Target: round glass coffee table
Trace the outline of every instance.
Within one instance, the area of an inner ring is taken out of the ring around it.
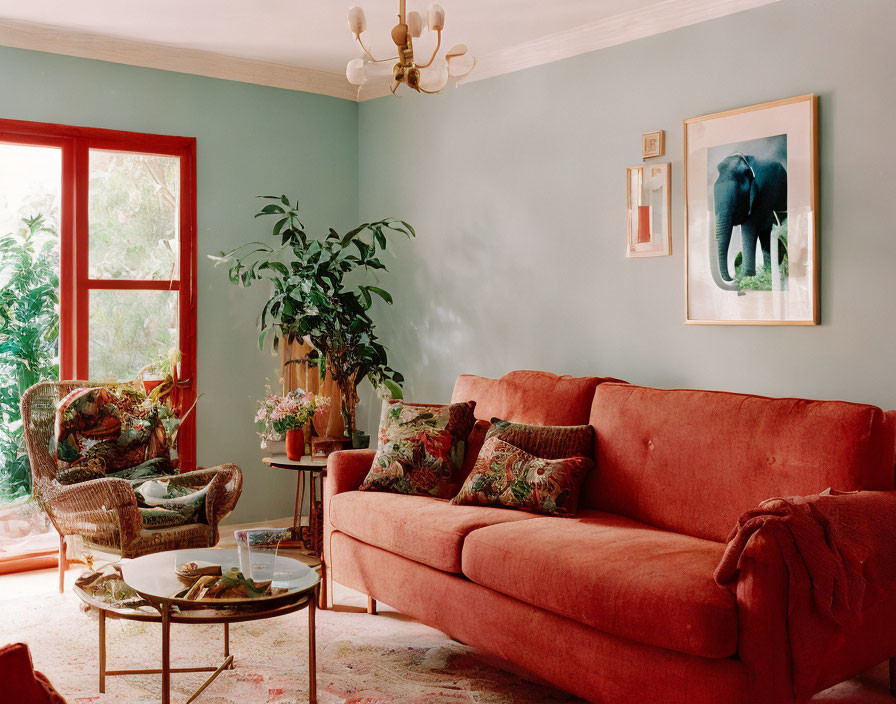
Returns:
[[[74,588],[80,599],[99,612],[99,692],[104,693],[106,676],[145,674],[162,674],[161,704],[171,704],[170,677],[172,673],[212,672],[211,676],[183,703],[188,704],[196,699],[223,670],[233,668],[233,656],[229,652],[229,624],[273,618],[308,609],[309,704],[316,704],[316,667],[315,612],[320,576],[304,563],[285,556],[277,556],[276,563],[267,565],[273,570],[273,585],[287,589],[284,593],[269,597],[207,601],[200,602],[185,600],[180,596],[186,585],[175,575],[175,567],[193,561],[221,564],[225,573],[231,566],[239,566],[238,550],[209,548],[168,551],[140,557],[121,563],[123,582],[151,605],[154,611],[117,606],[92,595],[79,587]],[[107,618],[162,623],[161,668],[154,669],[109,670],[106,663],[105,627]],[[172,624],[224,624],[224,661],[216,667],[194,667],[172,668],[170,662],[170,630]]]

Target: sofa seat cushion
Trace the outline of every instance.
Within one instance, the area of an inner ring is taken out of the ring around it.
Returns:
[[[472,581],[533,605],[576,620],[613,635],[683,653],[712,658],[733,656],[737,645],[737,617],[735,596],[715,584],[712,575],[725,550],[724,544],[663,531],[617,515],[587,509],[574,518],[541,518],[489,526],[474,531],[465,538],[462,554],[462,572]]]
[[[377,492],[350,491],[333,496],[329,505],[329,518],[334,530],[340,531],[366,543],[440,570],[455,573],[461,573],[461,549],[465,537],[476,529],[506,522],[518,522],[534,518],[534,514],[522,511],[478,506],[452,506],[445,500],[422,496],[414,496]]]

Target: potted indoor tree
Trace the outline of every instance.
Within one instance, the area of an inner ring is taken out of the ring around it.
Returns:
[[[343,235],[332,229],[323,237],[309,236],[300,220],[298,205],[284,196],[259,196],[269,201],[255,217],[275,217],[271,236],[276,244],[256,241],[210,258],[218,264],[228,264],[231,283],[246,287],[256,281],[268,280],[273,292],[262,308],[258,322],[260,349],[269,335],[276,351],[281,339],[288,341],[303,340],[310,344],[312,351],[304,361],[317,365],[322,377],[329,372],[341,392],[340,410],[346,434],[350,439],[355,431],[357,388],[365,378],[375,387],[385,386],[394,398],[401,398],[402,375],[389,366],[387,350],[378,338],[369,312],[376,297],[391,305],[393,297],[383,288],[368,283],[363,274],[387,269],[378,255],[387,248],[389,233],[400,233],[410,238],[415,236],[414,229],[406,222],[392,218],[361,224]]]

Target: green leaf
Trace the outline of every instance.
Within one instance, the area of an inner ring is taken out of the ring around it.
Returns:
[[[261,333],[258,338],[258,341],[259,349],[262,350],[264,346],[264,341],[266,336],[270,329],[266,329],[261,332]]]
[[[367,286],[366,288],[380,296],[383,300],[390,304],[394,303],[393,302],[393,298],[388,292],[381,288],[374,286]]]
[[[392,395],[393,399],[403,399],[403,395],[401,387],[394,381],[390,379],[384,379],[383,384],[385,385]]]

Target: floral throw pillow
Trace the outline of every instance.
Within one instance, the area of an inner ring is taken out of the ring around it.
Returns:
[[[51,449],[57,457],[60,471],[77,469],[87,479],[135,466],[155,458],[168,457],[168,438],[157,413],[144,404],[145,396],[140,392],[124,387],[88,387],[74,390],[58,403],[55,424],[55,437]]]
[[[480,505],[522,509],[549,515],[572,516],[576,512],[580,488],[585,476],[594,467],[594,461],[585,457],[574,457],[555,459],[539,458],[494,436],[485,441],[472,471],[460,490],[450,503],[456,505]]]
[[[467,439],[474,424],[474,402],[460,403],[442,406],[412,404],[393,402],[385,408],[379,431],[377,451],[371,469],[359,490],[384,491],[405,494],[428,495],[440,498],[449,498],[455,493]]]

